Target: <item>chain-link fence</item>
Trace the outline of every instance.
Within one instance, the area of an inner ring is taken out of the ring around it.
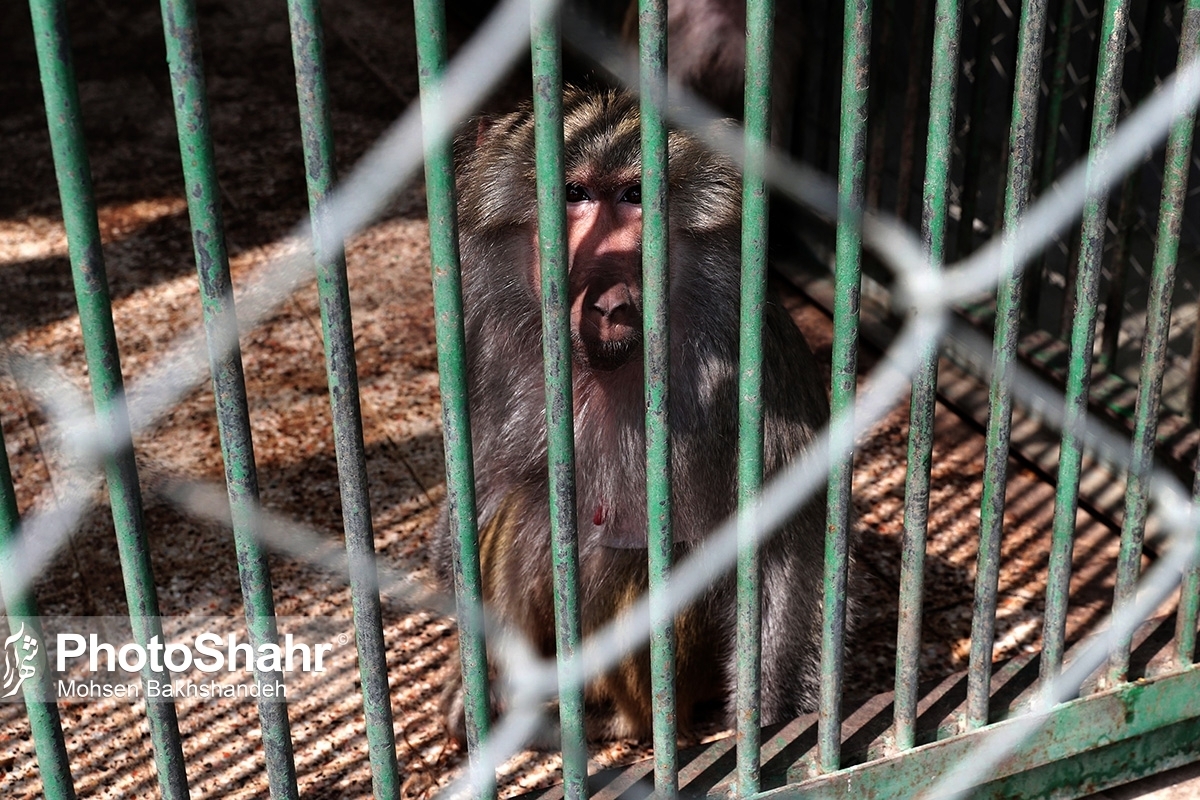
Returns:
[[[1128,6],[1106,5],[1094,41],[1098,52],[1088,143],[1055,155],[1038,139],[1044,82],[1052,115],[1070,93],[1061,75],[1043,79],[1043,40],[1049,30],[1076,31],[1063,4],[1057,29],[1043,1],[1015,10],[986,3],[971,7],[974,104],[956,93],[962,8],[938,2],[931,37],[929,112],[889,112],[894,94],[878,99],[872,114],[870,64],[901,27],[895,6],[813,10],[814,24],[846,32],[841,48],[810,49],[805,58],[838,66],[838,91],[816,88],[823,135],[800,123],[795,138],[830,153],[838,182],[774,149],[758,150],[771,131],[749,112],[747,128],[723,127],[703,102],[682,91],[658,107],[635,59],[572,8],[561,12],[565,40],[648,98],[641,116],[649,129],[659,112],[834,229],[832,283],[806,280],[809,292],[832,301],[833,420],[737,517],[721,524],[650,592],[587,638],[569,630],[571,577],[558,604],[567,631],[557,663],[497,623],[483,652],[479,578],[459,577],[469,765],[447,792],[495,793],[497,772],[546,727],[547,701],[561,711],[563,792],[576,797],[589,791],[582,683],[610,671],[736,564],[741,579],[757,568],[744,547],[763,540],[828,485],[820,694],[811,737],[786,725],[763,739],[755,712],[757,635],[738,670],[736,752],[720,779],[687,771],[704,759],[677,753],[670,706],[657,705],[653,774],[658,791],[807,791],[805,796],[1067,796],[1195,758],[1194,651],[1199,585],[1192,494],[1175,471],[1154,465],[1172,290],[1185,216],[1192,125],[1200,101],[1200,7],[1195,1],[1168,7],[1179,14],[1180,65],[1155,91],[1142,64],[1136,108],[1118,125]],[[500,4],[447,64],[443,13],[438,3],[417,3],[422,106],[407,110],[336,187],[322,23],[312,2],[288,3],[310,216],[233,273],[209,112],[196,6],[163,0],[162,21],[203,319],[145,347],[126,387],[120,363],[105,251],[111,249],[110,215],[97,209],[63,3],[30,3],[80,327],[74,350],[57,364],[26,345],[38,337],[8,336],[5,374],[26,411],[6,416],[42,416],[33,437],[53,437],[48,480],[30,471],[24,440],[17,449],[16,490],[5,480],[1,582],[12,636],[4,691],[23,694],[43,792],[55,798],[100,790],[82,764],[89,724],[63,694],[66,678],[113,658],[124,673],[97,683],[101,710],[121,686],[140,686],[159,791],[184,797],[232,744],[208,743],[196,748],[219,699],[151,694],[148,688],[194,672],[232,675],[240,657],[256,688],[258,724],[242,720],[222,735],[234,742],[243,780],[262,763],[272,796],[355,794],[335,779],[322,783],[321,737],[340,742],[342,727],[361,740],[375,796],[432,790],[452,773],[428,732],[409,740],[410,727],[393,716],[398,673],[388,608],[449,610],[399,536],[379,545],[376,528],[406,514],[433,527],[401,502],[380,512],[367,495],[379,454],[364,429],[360,382],[375,391],[380,375],[360,380],[364,343],[355,336],[353,263],[345,247],[389,206],[425,163],[449,501],[468,574],[476,536],[449,141],[534,43],[534,81],[549,121],[561,93],[555,3]],[[958,367],[991,384],[966,688],[953,730],[922,731],[931,709],[918,681],[939,349]],[[843,731],[844,607],[854,521],[850,511],[854,445],[900,404],[911,386],[893,719],[879,738],[886,746],[847,758]],[[286,313],[315,273],[339,494],[305,498],[311,506],[335,505],[345,542],[330,542],[321,525],[266,509],[252,432],[289,418],[254,405],[261,356],[242,352],[237,331],[287,332]],[[1061,431],[1037,681],[999,702],[1019,661],[993,669],[1012,416]],[[1121,429],[1087,412],[1110,196],[1120,237],[1156,214],[1127,177],[1169,136],[1155,234],[1138,246],[1120,245],[1111,264],[1109,311],[1131,277],[1115,274],[1130,249],[1152,247],[1144,320],[1132,334],[1119,320],[1104,325],[1106,366],[1117,365],[1116,346],[1144,339],[1129,425]],[[1112,620],[1070,651],[1068,588],[1083,484],[1093,463],[1126,477]],[[150,567],[153,552],[168,543],[172,515],[231,526],[243,608],[209,613],[172,596]],[[176,457],[157,462],[157,442],[211,376],[226,490],[195,479]],[[41,618],[35,598],[55,564],[72,557],[81,583],[119,564],[128,622],[111,605]],[[1060,305],[1029,277],[1075,285],[1063,324],[1065,363],[1038,374],[1019,363],[1024,288],[1026,322]],[[882,211],[915,192],[919,148],[893,161],[886,134],[871,153],[870,123],[927,131],[920,232]],[[876,338],[886,345],[860,387],[857,382],[860,268],[864,253],[871,287],[886,283],[891,307]],[[1183,578],[1170,656],[1130,683],[1131,651]],[[71,535],[88,527],[102,482],[107,484],[119,554],[107,562]],[[331,603],[293,603],[280,587],[345,575],[348,592],[328,584]],[[648,53],[662,45],[663,7],[642,9],[641,34]],[[488,658],[505,677],[505,714],[489,720]],[[323,698],[320,684],[333,673],[361,686],[361,701]],[[1012,92],[983,91],[983,61],[1011,68]],[[1015,26],[1011,57],[990,47],[999,9]],[[750,53],[759,53],[770,35],[763,6],[752,3]],[[427,506],[438,478],[411,460],[404,463]],[[556,534],[569,564],[576,507],[562,511]],[[1003,140],[1001,160],[972,156],[972,135]],[[1156,559],[1140,568],[1147,515],[1153,511]],[[151,792],[148,777],[104,774],[110,785]],[[309,715],[333,714],[341,721],[314,738]],[[750,61],[746,82],[763,84],[770,65]],[[993,344],[963,323],[957,313],[996,330]],[[1058,176],[1054,164],[1079,152],[1089,157]],[[1139,5],[1147,32],[1164,5]],[[671,686],[669,647],[652,645]],[[753,609],[759,589],[739,587],[740,606]],[[442,773],[415,787],[416,764]],[[958,219],[956,248],[947,249],[947,220]],[[285,706],[265,688],[292,684]],[[436,639],[429,615],[407,618]],[[955,116],[971,121],[967,138],[956,136]],[[571,415],[551,419],[570,439]],[[352,612],[341,631],[323,623]],[[570,465],[570,455],[549,454],[550,464]],[[91,402],[80,391],[84,358]]]

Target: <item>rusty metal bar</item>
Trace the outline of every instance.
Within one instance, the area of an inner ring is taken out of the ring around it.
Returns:
[[[839,214],[837,219],[832,389],[831,410],[835,426],[844,425],[848,431],[856,393],[858,329],[861,285],[861,232],[859,225],[863,202],[872,0],[846,0],[843,42],[842,92],[839,167]],[[821,771],[830,772],[840,767],[841,711],[845,609],[853,455],[834,461],[829,481],[822,617],[821,675],[818,733],[818,764]]]
[[[123,381],[93,190],[69,40],[65,5],[59,0],[33,0],[31,10],[51,142],[69,248],[72,274],[98,428],[122,447],[103,459],[132,629],[136,643],[145,648],[155,638],[163,639],[157,592],[149,556],[149,545],[128,414],[125,408]],[[176,710],[172,700],[147,700],[146,708],[160,792],[169,800],[187,797],[188,788]],[[167,680],[167,672],[148,663],[140,672],[143,683]]]
[[[925,554],[936,402],[938,350],[935,344],[928,349],[912,384],[901,559],[895,689],[895,743],[900,750],[914,747],[921,643]],[[948,188],[952,161],[961,15],[960,0],[937,0],[935,11],[934,46],[932,56],[932,84],[922,216],[923,239],[931,263],[937,267],[944,262]]]
[[[986,439],[979,564],[977,569],[969,667],[967,707],[965,722],[969,729],[987,725],[999,571],[1000,544],[1002,536],[1012,409],[1011,384],[1020,325],[1022,280],[1007,263],[997,293],[996,329],[993,348],[993,377],[989,392],[990,410]],[[1012,229],[1022,215],[1029,199],[1037,117],[1046,11],[1046,0],[1025,0],[1022,7],[1009,139],[1010,153],[1004,209],[1004,233]]]
[[[314,253],[321,254],[316,261],[317,283],[342,511],[366,730],[374,793],[376,797],[397,796],[400,788],[389,686],[369,495],[348,280],[342,242],[327,242],[324,202],[332,194],[335,174],[332,127],[325,71],[324,37],[319,5],[313,0],[289,0],[288,7],[304,152]]]
[[[678,759],[676,713],[676,633],[673,617],[666,611],[665,587],[674,558],[671,492],[670,394],[669,281],[668,131],[663,110],[666,98],[667,8],[665,0],[640,0],[639,7],[641,162],[643,306],[645,339],[646,425],[646,469],[650,614],[653,627],[650,642],[651,678],[656,795],[669,798],[678,792]]]
[[[572,372],[568,298],[568,265],[566,241],[561,45],[557,16],[532,30],[533,79],[538,201],[538,236],[542,281],[543,337],[546,380],[546,405],[550,482],[550,508],[557,646],[560,685],[559,712],[562,734],[564,785],[567,800],[587,797],[587,777],[582,676],[569,670],[581,648],[582,630],[580,600],[573,425]]]

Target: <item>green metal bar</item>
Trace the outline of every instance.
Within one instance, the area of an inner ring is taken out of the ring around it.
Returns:
[[[1008,185],[997,181],[993,188],[995,199],[991,223],[992,230],[1001,231],[1004,227],[1004,199],[1008,191]],[[1008,174],[1011,157],[1011,143],[1007,138],[1003,140],[1001,149],[997,159],[998,174]],[[1011,97],[1015,92],[1015,76],[1007,74],[999,77],[1001,86],[997,93],[1002,97]],[[997,118],[996,127],[1003,129],[1011,129],[1011,106],[1006,106],[1004,110],[1004,115]]]
[[[1004,230],[1012,230],[1024,215],[1032,188],[1033,162],[1036,157],[1039,91],[1042,86],[1042,63],[1046,23],[1046,0],[1029,0],[1022,6],[1013,89],[1013,109],[1009,119],[1008,159],[1008,176],[1004,198]],[[1004,279],[1001,290],[1009,294],[1004,301],[1003,338],[1003,344],[1015,346],[1020,327],[1022,277],[1012,275],[1013,264],[1004,264]],[[1007,484],[1007,426],[1003,461],[991,462],[992,473],[986,473],[991,480],[998,477]],[[1060,555],[1057,562],[1051,557],[1050,571],[1064,565],[1070,570],[1070,552]],[[1002,533],[1002,506],[994,520],[996,535]],[[1041,668],[1045,670],[1050,660],[1043,652]],[[1052,601],[1048,597],[1046,615],[1049,619]],[[1012,404],[1003,413],[1012,418]],[[997,312],[997,327],[1001,326],[1001,314]],[[1003,504],[1003,487],[999,496]]]
[[[1047,123],[1044,130],[1040,177],[1038,183],[1038,194],[1045,193],[1050,187],[1054,180],[1065,89],[1073,12],[1075,0],[1062,0],[1059,18],[1057,22],[1054,49],[1054,60],[1049,83],[1049,98],[1047,104]],[[1045,273],[1045,257],[1041,256],[1026,268],[1024,280],[1025,288],[1025,314],[1028,319],[1037,320],[1040,293],[1037,289]]]
[[[163,0],[162,13],[175,110],[195,251],[223,459],[247,626],[254,647],[278,641],[267,556],[254,533],[259,494],[244,377],[236,332],[237,325],[206,101],[197,21],[193,0]],[[297,797],[294,757],[286,706],[262,697],[258,704],[269,784],[273,797]],[[282,670],[255,670],[255,681],[261,685],[283,683]]]
[[[743,174],[741,253],[742,258],[739,361],[739,434],[738,463],[739,543],[736,576],[737,590],[737,688],[736,692],[737,790],[741,798],[759,792],[761,737],[761,574],[759,554],[755,542],[757,522],[751,510],[761,487],[764,473],[762,377],[763,349],[763,320],[767,283],[768,205],[769,197],[765,177],[765,158],[771,135],[771,76],[774,0],[751,0],[747,3],[744,114],[746,159]]]
[[[858,327],[861,284],[861,235],[860,222],[863,199],[871,10],[871,0],[846,0],[843,51],[841,123],[839,150],[839,211],[837,223],[831,408],[834,425],[849,431],[856,391]],[[842,672],[848,551],[853,454],[832,462],[829,484],[822,613],[821,682],[818,725],[818,765],[825,772],[837,770],[840,760]]]
[[[452,146],[450,140],[432,140],[425,128],[425,170],[438,357],[447,477],[447,502],[451,530],[455,532],[458,546],[452,549],[459,633],[459,651],[463,674],[464,705],[469,752],[474,760],[488,735],[490,722],[487,658],[484,635],[482,587],[466,369],[466,354]],[[416,0],[414,6],[422,111],[428,114],[441,103],[441,79],[447,61],[445,12],[443,0]],[[496,790],[494,778],[480,792],[481,800],[495,800]]]
[[[981,514],[980,554],[976,580],[970,653],[966,721],[968,729],[987,725],[1000,557],[1012,411],[1011,383],[1019,336],[1022,280],[1006,262],[997,294],[996,329],[993,348],[993,379],[989,391],[990,413],[987,431]],[[1046,0],[1025,0],[1022,7],[1009,138],[1010,153],[1004,203],[1004,236],[1015,227],[1028,205],[1035,141],[1046,11]]]
[[[1116,223],[1116,235],[1109,261],[1109,278],[1105,301],[1105,311],[1101,326],[1100,361],[1110,370],[1115,369],[1129,273],[1129,263],[1132,259],[1132,242],[1136,211],[1140,204],[1138,188],[1140,183],[1141,170],[1132,170],[1126,175],[1121,187]],[[1143,55],[1136,63],[1135,85],[1131,105],[1136,106],[1153,91],[1158,77],[1152,61],[1152,55],[1158,52],[1164,31],[1167,27],[1163,22],[1165,0],[1147,0],[1140,23],[1142,38],[1141,47]]]
[[[1083,446],[1082,427],[1086,418],[1102,256],[1107,215],[1107,194],[1085,201],[1083,213],[1074,320],[1071,337],[1071,353],[1067,376],[1064,421],[1052,532],[1041,671],[1043,681],[1055,675],[1061,667],[1064,647],[1067,597],[1071,570],[1071,558]],[[1090,143],[1092,153],[1102,146],[1115,126],[1119,109],[1126,34],[1127,0],[1109,0],[1105,4]],[[1122,541],[1123,551],[1132,544]]]
[[[1032,169],[1034,158],[1042,59],[1047,12],[1046,0],[1028,0],[1023,4],[1008,145],[1010,153],[1004,203],[1004,230],[1012,230],[1024,214],[1030,198]],[[993,414],[1003,415],[1003,425],[996,431],[1003,438],[1003,448],[989,449],[985,475],[988,482],[994,484],[994,493],[988,506],[988,523],[997,544],[1002,534],[1003,505],[1006,488],[1011,411],[1010,378],[1019,333],[1022,279],[1012,274],[1012,264],[1005,264],[998,303],[996,341],[1003,349],[1004,380],[995,382],[1002,388],[1003,396]],[[992,635],[994,630],[988,635],[989,661]],[[986,700],[983,710],[986,717]]]
[[[647,500],[649,579],[652,626],[650,648],[656,795],[670,798],[678,793],[678,766],[676,709],[676,637],[673,617],[663,611],[667,603],[664,588],[673,560],[669,402],[669,275],[668,138],[666,122],[660,108],[665,107],[667,37],[665,0],[639,0],[640,104],[642,163],[642,280],[645,341]]]
[[[1072,233],[1066,237],[1068,242],[1068,250],[1065,261],[1065,288],[1059,308],[1059,337],[1064,340],[1068,340],[1075,318],[1074,311],[1078,281],[1081,245],[1080,238]],[[1084,110],[1085,121],[1079,128],[1078,152],[1086,152],[1089,146],[1089,140],[1093,128],[1096,110],[1094,102],[1087,104]],[[1083,83],[1075,92],[1080,98],[1095,94],[1098,81],[1096,70],[1092,70]],[[1095,36],[1090,44],[1091,56],[1087,63],[1098,63],[1101,57],[1101,51],[1105,43],[1103,36]]]
[[[977,799],[1077,797],[1194,760],[1200,751],[1200,670],[1194,670],[1121,686],[1112,691],[1069,701],[1055,708],[1045,724],[1031,734],[981,785],[964,796]],[[760,794],[759,798],[803,798],[807,800],[860,800],[864,798],[922,797],[920,790],[930,788],[931,780],[978,756],[991,733],[1022,722],[1020,718],[1003,721],[983,731],[951,737],[896,756],[871,761],[831,775],[825,775]]]
[[[991,61],[997,2],[982,0],[979,4],[979,22],[976,31],[973,90],[964,160],[961,213],[957,236],[957,254],[961,258],[974,249],[975,235],[974,226],[981,175],[984,125],[983,119],[990,95],[989,86],[992,75]]]
[[[49,800],[72,800],[76,797],[57,704],[53,699],[54,689],[44,644],[38,646],[33,663],[34,673],[22,682],[21,687],[35,747],[44,796]],[[38,615],[36,601],[30,592],[14,593],[8,589],[22,570],[22,565],[13,559],[13,550],[20,541],[19,531],[20,519],[2,430],[0,430],[0,588],[7,613],[10,634],[15,635],[23,630],[41,644],[46,642]]]
[[[1073,0],[1063,0],[1060,10],[1060,16],[1056,24],[1056,35],[1054,49],[1054,60],[1049,83],[1050,91],[1047,106],[1047,121],[1044,137],[1040,175],[1038,183],[1038,192],[1045,192],[1053,183],[1056,169],[1057,149],[1062,118],[1063,100],[1065,90],[1074,4]]]
[[[1115,216],[1115,235],[1110,260],[1109,281],[1104,300],[1105,309],[1100,326],[1101,336],[1098,355],[1099,363],[1108,370],[1115,370],[1127,287],[1135,213],[1140,203],[1137,192],[1139,182],[1137,170],[1127,175],[1121,185],[1117,212]],[[1141,93],[1133,102],[1135,106],[1146,93]]]
[[[1200,615],[1200,558],[1194,558],[1191,564],[1187,565],[1182,577],[1174,640],[1174,662],[1177,667],[1188,667],[1196,663],[1197,626]],[[1192,118],[1186,116],[1176,121],[1168,140],[1166,170],[1164,177],[1164,199],[1170,183],[1172,200],[1186,198],[1186,178],[1189,167],[1187,154],[1190,150],[1194,126]],[[1200,56],[1200,0],[1188,0],[1180,51],[1180,63]],[[1193,503],[1200,502],[1200,451],[1194,460]],[[1183,208],[1183,202],[1171,205],[1171,215],[1178,216]],[[1160,231],[1164,224],[1165,213],[1160,211]]]
[[[318,290],[347,555],[373,792],[375,797],[399,797],[401,782],[397,761],[372,524],[347,273],[342,241],[326,241],[323,204],[332,192],[334,181],[334,151],[324,56],[323,33],[319,5],[313,0],[289,0],[288,6],[304,151]]]
[[[1135,419],[1134,451],[1127,481],[1125,526],[1131,528],[1131,535],[1126,537],[1123,527],[1122,543],[1141,539],[1146,511],[1145,481],[1152,461],[1170,321],[1171,299],[1186,197],[1195,124],[1195,114],[1185,114],[1175,121],[1168,138],[1165,159],[1162,195],[1148,304],[1148,323],[1139,382],[1139,396]],[[1178,666],[1191,665],[1195,659],[1197,617],[1200,610],[1200,568],[1193,562],[1183,576],[1175,637],[1175,661]],[[1188,0],[1182,28],[1178,64],[1180,68],[1200,56],[1200,0]],[[1122,606],[1130,601],[1133,587],[1126,585],[1126,576],[1118,571],[1118,593],[1116,603]],[[1146,398],[1146,411],[1142,410],[1142,393],[1148,383],[1155,383]],[[1200,468],[1198,464],[1195,495],[1200,496]],[[1122,649],[1120,654],[1125,664],[1112,664],[1127,669],[1127,657]]]
[[[913,380],[905,494],[905,510],[902,543],[895,695],[895,736],[898,749],[914,747],[918,693],[925,556],[937,383],[937,346],[932,345]],[[953,154],[952,143],[962,5],[956,0],[940,0],[936,3],[928,141],[923,206],[923,236],[931,264],[938,268],[944,261],[948,186]]]
[[[147,646],[153,637],[163,638],[128,416],[123,404],[123,382],[84,137],[64,6],[56,0],[32,0],[30,4],[52,147],[93,398],[99,430],[108,433],[122,448],[105,458],[104,463],[133,635],[138,645]],[[172,701],[146,701],[156,769],[163,798],[184,798],[188,792],[178,722]],[[166,679],[166,672],[153,670],[149,662],[141,672],[143,682]]]
[[[1200,615],[1200,559],[1194,558],[1191,564],[1187,565],[1181,578],[1179,606],[1177,611],[1173,658],[1176,668],[1191,667],[1196,661],[1197,626]],[[1193,503],[1200,502],[1200,452],[1198,452],[1194,465],[1194,476],[1192,494]],[[1189,4],[1189,15],[1195,17],[1195,22],[1200,23],[1200,12],[1196,12],[1197,0],[1192,0]],[[1200,535],[1194,531],[1191,535]],[[1197,26],[1193,26],[1193,30],[1197,30]]]
[[[587,796],[586,754],[581,671],[571,669],[581,648],[581,627],[574,455],[572,369],[569,318],[568,262],[566,240],[561,54],[557,14],[552,20],[535,26],[532,32],[533,78],[538,205],[538,234],[542,278],[543,334],[545,364],[552,551],[555,579],[554,587],[565,795],[570,800]]]

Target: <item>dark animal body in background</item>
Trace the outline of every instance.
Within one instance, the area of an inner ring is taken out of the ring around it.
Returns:
[[[667,5],[668,71],[674,80],[699,95],[729,117],[739,119],[743,117],[746,49],[746,0],[669,0]],[[803,18],[798,3],[782,1],[775,6],[773,53],[771,68],[773,143],[787,150],[797,102],[802,54],[805,48]],[[638,47],[638,0],[624,4],[611,0],[566,0],[564,14],[575,15],[589,29],[599,32],[613,40],[621,39],[632,55]],[[568,40],[563,67],[569,81],[593,83],[612,80],[586,53],[576,52]],[[448,0],[447,9],[460,26],[472,31],[494,8],[498,0]],[[529,69],[523,66],[517,72],[527,80]]]
[[[741,119],[744,112],[746,49],[746,0],[672,0],[667,5],[668,73],[673,79],[709,101],[728,117]],[[771,109],[772,131],[775,144],[787,148],[795,109],[802,46],[803,22],[797,3],[782,2],[775,5],[773,52],[771,63]],[[628,6],[622,29],[622,38],[633,48],[638,44],[638,5],[636,1]]]
[[[484,596],[492,615],[521,631],[544,657],[555,653],[551,563],[532,113],[527,107],[474,127],[456,143],[460,236]],[[637,100],[627,92],[567,90],[564,101],[580,572],[584,632],[592,632],[647,589],[643,350],[641,308],[640,138]],[[736,481],[741,181],[736,167],[681,130],[669,137],[672,498],[677,559],[683,557],[736,508]],[[823,491],[762,548],[763,599],[762,720],[780,721],[816,704],[825,510]],[[821,371],[786,311],[771,297],[765,310],[764,345],[765,464],[768,475],[801,453],[829,417]],[[733,712],[735,603],[730,577],[715,584],[678,619],[678,720],[682,731],[707,707]],[[587,689],[590,737],[647,737],[651,727],[651,695],[645,647]],[[444,587],[450,587],[453,538],[444,509],[436,534],[436,565]],[[463,732],[458,686],[447,692],[448,728],[461,739]]]

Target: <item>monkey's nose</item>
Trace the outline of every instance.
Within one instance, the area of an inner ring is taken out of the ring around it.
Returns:
[[[611,370],[625,364],[635,354],[640,337],[640,313],[634,288],[625,282],[618,281],[606,286],[595,286],[580,300],[579,317],[573,321],[578,356],[583,364],[596,369]]]
[[[625,325],[630,323],[634,308],[634,304],[632,294],[627,284],[619,283],[607,289],[597,296],[592,303],[593,310],[599,313],[600,317],[611,325]]]

